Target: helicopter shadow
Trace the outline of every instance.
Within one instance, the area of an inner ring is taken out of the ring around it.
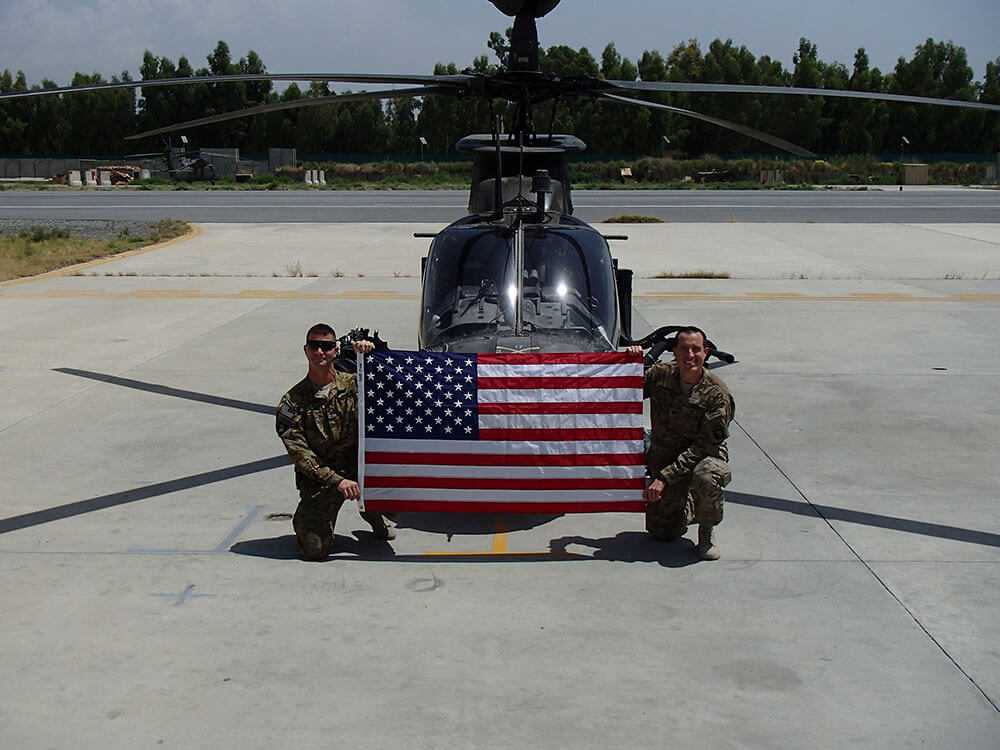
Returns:
[[[86,499],[0,519],[0,535],[85,514],[289,465],[287,454],[270,457]],[[837,521],[971,544],[1000,548],[1000,534],[993,531],[960,527],[819,504],[809,501],[764,496],[728,490],[726,501],[781,513],[821,517],[829,521]],[[397,525],[404,528],[447,534],[484,535],[535,528],[556,519],[558,515],[513,514],[504,516],[488,514],[443,514],[410,512],[401,516]],[[574,543],[595,548],[594,558],[685,564],[683,542],[667,544],[645,540],[641,532],[623,532],[615,536],[598,539],[582,537],[563,537],[550,542],[554,550]],[[162,395],[270,415],[274,413],[271,406],[74,368],[53,368],[55,372]],[[272,550],[267,540],[259,540],[237,550],[243,554],[253,554],[245,549]],[[291,553],[274,552],[277,558],[284,554],[296,557],[294,537],[291,537]],[[362,542],[344,537],[349,550]]]
[[[672,568],[681,568],[695,564],[699,561],[695,553],[696,546],[692,540],[683,537],[671,542],[656,540],[644,531],[623,531],[611,537],[593,538],[575,535],[565,536],[550,540],[549,544],[551,553],[557,555],[571,555],[588,559],[633,563],[656,563],[663,567]],[[589,547],[595,551],[590,555],[584,555],[567,551],[570,545]]]

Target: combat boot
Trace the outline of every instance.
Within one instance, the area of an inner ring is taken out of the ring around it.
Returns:
[[[715,542],[714,529],[713,525],[703,524],[699,526],[697,553],[700,559],[705,560],[718,560],[721,556],[721,551]]]
[[[387,523],[385,518],[380,513],[365,513],[366,519],[371,526],[375,537],[382,540],[393,540],[397,537],[395,528]]]

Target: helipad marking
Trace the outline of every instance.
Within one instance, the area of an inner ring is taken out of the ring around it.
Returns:
[[[154,592],[150,594],[151,596],[175,598],[174,606],[182,606],[191,598],[215,598],[217,594],[207,594],[193,593],[196,584],[188,584],[183,591],[177,594],[172,593]]]
[[[225,554],[242,533],[259,517],[265,506],[259,505],[250,507],[247,513],[235,526],[214,548],[208,549],[149,548],[132,548],[126,550],[126,554],[140,554],[187,555],[191,554],[202,555],[214,555]]]

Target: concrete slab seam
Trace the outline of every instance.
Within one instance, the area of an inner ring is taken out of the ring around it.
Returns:
[[[225,537],[213,548],[204,550],[194,549],[146,548],[131,548],[126,550],[126,554],[201,554],[214,555],[225,554],[236,540],[261,514],[265,506],[259,505],[250,508],[247,513]]]
[[[895,601],[925,635],[954,666],[975,688],[992,707],[996,713],[1000,714],[1000,707],[985,690],[957,661],[938,639],[934,637],[914,613],[888,585],[885,581],[845,538],[822,512],[804,493],[755,438],[735,418],[733,422],[782,476],[794,490],[814,511],[883,588]]]

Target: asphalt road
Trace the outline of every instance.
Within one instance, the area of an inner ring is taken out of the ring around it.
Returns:
[[[0,194],[0,219],[115,219],[152,220],[172,218],[198,223],[234,223],[449,222],[466,213],[467,191],[123,191],[113,190],[5,191]],[[901,192],[893,188],[874,191],[574,191],[575,215],[588,222],[599,222],[625,213],[652,216],[668,222],[699,223],[1000,223],[1000,190],[912,187]]]

